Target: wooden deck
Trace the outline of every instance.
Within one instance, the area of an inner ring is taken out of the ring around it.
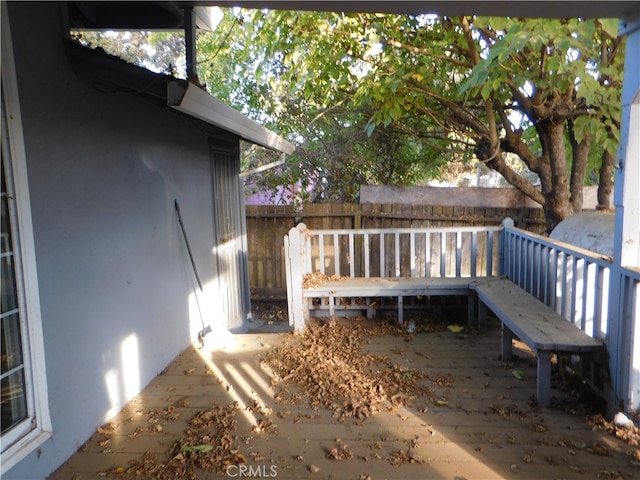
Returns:
[[[288,479],[484,479],[499,478],[544,479],[628,478],[634,470],[624,453],[632,448],[604,433],[593,429],[581,415],[570,415],[557,408],[541,409],[530,402],[536,391],[535,359],[521,342],[514,343],[515,364],[498,360],[500,349],[500,325],[495,321],[490,321],[486,332],[457,335],[447,330],[410,336],[385,335],[370,337],[364,351],[386,356],[397,364],[419,368],[434,378],[450,378],[448,382],[432,385],[433,399],[417,399],[414,406],[385,410],[359,424],[338,422],[329,411],[309,409],[303,402],[298,406],[277,404],[270,383],[270,370],[260,364],[265,352],[284,341],[285,334],[239,334],[223,349],[205,352],[192,348],[186,350],[112,421],[116,431],[95,434],[67,463],[51,476],[51,480],[89,479],[138,459],[148,451],[167,462],[171,445],[183,435],[189,419],[200,412],[239,401],[233,442],[246,459],[253,477]],[[345,444],[354,457],[342,461],[327,458],[327,451]],[[273,428],[259,433],[254,429],[258,417],[264,418],[268,411]],[[393,460],[403,458],[399,451],[421,461],[393,466]],[[528,377],[521,381],[512,373],[517,369]],[[229,470],[226,476],[240,478],[239,470]],[[561,399],[565,394],[553,388],[552,395]],[[211,479],[216,475],[203,472],[198,478]],[[261,405],[260,409],[253,408],[254,399]]]

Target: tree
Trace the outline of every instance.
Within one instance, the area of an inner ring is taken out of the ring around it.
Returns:
[[[352,108],[350,95],[337,93],[332,104],[325,107],[306,100],[300,91],[292,90],[279,82],[285,73],[281,55],[271,53],[269,45],[258,42],[264,38],[255,35],[260,26],[246,19],[248,13],[228,10],[216,31],[201,34],[198,38],[198,76],[214,96],[223,99],[245,114],[287,137],[297,145],[297,151],[288,158],[286,164],[267,175],[261,174],[250,179],[265,190],[272,190],[283,185],[300,185],[298,200],[316,202],[324,201],[353,202],[358,200],[360,185],[364,183],[406,185],[424,181],[434,176],[442,161],[422,162],[417,159],[436,155],[424,141],[395,126],[381,127],[368,136],[365,125],[374,111],[365,104]],[[245,167],[250,168],[259,155],[244,156]]]
[[[610,204],[611,160],[617,147],[619,132],[622,43],[611,22],[570,20],[411,16],[367,14],[309,13],[282,11],[256,11],[248,24],[255,45],[263,45],[262,57],[278,64],[277,70],[256,71],[257,83],[270,84],[274,90],[287,86],[310,105],[328,109],[340,102],[355,110],[365,106],[373,111],[367,126],[369,135],[381,127],[391,127],[444,149],[454,145],[469,157],[473,155],[543,207],[549,229],[582,207],[582,190],[589,165],[600,165],[599,177],[602,203]],[[540,179],[541,190],[512,169],[503,157],[508,152],[516,154]]]
[[[351,114],[349,123],[345,125],[345,116],[325,115],[305,127],[300,139],[297,151],[285,165],[273,174],[265,178],[262,185],[273,188],[278,185],[300,184],[299,200],[310,202],[338,202],[353,203],[358,201],[361,184],[402,185],[411,185],[423,182],[434,176],[434,172],[427,169],[426,164],[418,160],[424,153],[424,146],[401,132],[396,131],[391,127],[377,129],[369,137],[365,130],[367,117]]]
[[[611,208],[613,162],[619,134],[622,39],[616,36],[616,22],[567,20],[416,16],[228,10],[217,31],[198,35],[198,71],[201,82],[216,96],[299,145],[298,151],[275,177],[261,176],[262,181],[315,184],[316,190],[303,189],[314,199],[350,201],[358,196],[352,185],[362,183],[412,184],[438,175],[445,163],[475,157],[545,208],[548,229],[582,207],[582,187],[586,181],[598,181],[600,208]],[[172,72],[184,56],[180,34],[143,33],[139,36],[124,33],[119,46],[110,33],[102,39],[112,48],[124,51],[123,56],[143,58],[136,63]],[[531,175],[514,169],[505,156],[514,154],[538,177],[541,188],[531,181]]]

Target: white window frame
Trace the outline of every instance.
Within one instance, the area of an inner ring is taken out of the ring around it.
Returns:
[[[5,473],[38,447],[52,435],[52,429],[49,411],[45,358],[35,252],[27,176],[26,157],[18,93],[18,88],[6,2],[1,2],[1,38],[2,128],[0,132],[4,158],[7,168],[5,172],[8,192],[12,193],[15,206],[12,227],[16,265],[16,279],[19,284],[19,296],[24,352],[25,378],[27,386],[27,417],[0,438],[0,462]]]

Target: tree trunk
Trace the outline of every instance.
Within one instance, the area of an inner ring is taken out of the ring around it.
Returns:
[[[602,156],[602,161],[599,173],[599,181],[597,197],[598,203],[596,207],[597,210],[612,210],[613,206],[613,201],[612,203],[614,185],[613,178],[613,171],[615,159],[615,155],[605,150]]]
[[[574,213],[573,207],[571,203],[571,187],[570,176],[568,171],[566,151],[564,142],[565,138],[564,131],[564,127],[563,123],[545,122],[538,125],[540,136],[543,141],[543,149],[547,149],[551,170],[552,180],[549,191],[544,192],[546,200],[544,207],[547,230],[550,233],[557,224]]]
[[[588,133],[580,143],[576,139],[573,130],[572,122],[569,122],[569,131],[572,148],[571,185],[570,184],[571,200],[571,204],[574,212],[578,212],[582,210],[583,204],[583,189],[588,163],[588,156],[591,145],[592,135]]]

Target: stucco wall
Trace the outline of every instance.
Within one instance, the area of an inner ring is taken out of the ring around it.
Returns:
[[[209,312],[221,308],[217,298],[217,262],[213,254],[214,233],[208,136],[195,120],[127,94],[98,91],[78,78],[71,70],[64,53],[58,3],[22,3],[9,5],[25,139],[45,349],[53,437],[7,473],[3,471],[3,479],[43,479],[88,439],[98,425],[114,414],[187,346],[201,326],[192,308],[194,287],[192,271],[176,219],[173,199],[178,199],[199,273],[210,301]],[[224,316],[205,317],[206,324]]]

